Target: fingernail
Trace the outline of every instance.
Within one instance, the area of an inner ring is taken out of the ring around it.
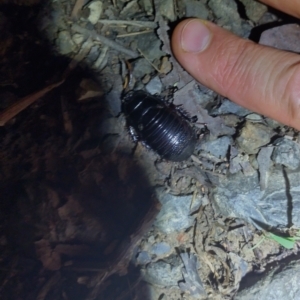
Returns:
[[[193,19],[186,23],[182,31],[181,36],[181,46],[184,51],[197,53],[203,51],[208,45],[210,41],[211,37],[211,33],[207,26],[205,25],[203,21],[197,19]]]

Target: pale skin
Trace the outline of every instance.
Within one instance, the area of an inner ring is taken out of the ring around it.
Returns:
[[[172,49],[175,56],[181,65],[198,81],[240,105],[256,112],[274,119],[282,123],[300,130],[300,55],[287,52],[256,44],[250,41],[240,38],[210,22],[193,19],[183,21],[177,25],[172,36]],[[300,18],[300,0],[261,0],[261,2],[294,16]],[[208,37],[204,33],[209,33]]]

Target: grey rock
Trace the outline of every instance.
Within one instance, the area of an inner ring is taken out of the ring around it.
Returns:
[[[159,257],[162,256],[164,256],[171,252],[171,247],[168,243],[164,242],[159,242],[161,243],[157,243],[152,246],[149,252],[153,255],[155,255]]]
[[[233,141],[231,137],[225,136],[224,136],[212,141],[207,141],[201,145],[200,149],[210,153],[214,156],[218,158],[225,158],[228,153],[230,145],[231,145]]]
[[[299,40],[300,34],[299,25],[297,24],[287,24],[285,25],[284,25],[269,29],[263,32],[260,38],[259,44],[260,42],[260,44],[272,47],[283,50],[299,53],[300,51],[300,44]]]
[[[295,300],[300,299],[300,288],[299,284],[300,280],[300,261],[293,261],[285,265],[281,263],[273,268],[268,272],[261,277],[254,285],[243,290],[239,291],[235,297],[236,300],[271,300],[278,299],[291,300]]]
[[[223,114],[227,114],[229,113],[237,115],[241,117],[245,116],[251,113],[252,112],[242,107],[227,99],[225,99],[217,110],[213,111],[214,114],[219,114],[217,115]]]
[[[289,227],[292,222],[296,227],[300,227],[300,173],[296,171],[291,171],[287,170],[284,173],[281,168],[279,169],[274,169],[269,175],[267,187],[263,194],[262,199],[258,203],[261,209],[268,220],[270,224],[275,226],[279,224],[282,224]]]
[[[260,178],[260,184],[261,190],[265,190],[267,185],[267,178],[271,164],[271,156],[274,149],[273,147],[264,147],[262,148],[261,148],[257,156],[257,161],[259,170]]]
[[[162,16],[166,17],[167,19],[171,21],[175,21],[176,15],[175,17],[174,6],[174,1],[172,0],[161,0],[157,3],[159,3],[159,10]]]
[[[240,163],[241,159],[240,156],[237,156],[230,160],[229,172],[232,174],[234,174],[240,171],[241,171],[242,168]]]
[[[275,120],[269,118],[265,118],[265,121],[268,126],[273,129],[276,129],[280,127],[281,126],[283,126],[283,124],[278,122]]]
[[[251,29],[249,25],[240,18],[238,11],[236,2],[233,0],[211,0],[207,3],[211,9],[216,17],[218,25],[222,26],[236,34],[240,36],[247,37]]]
[[[163,286],[177,286],[179,281],[183,279],[181,270],[182,268],[182,262],[177,256],[172,256],[167,259],[161,260],[154,263],[149,264],[144,273],[143,276],[146,281],[152,284]]]
[[[267,127],[264,125],[258,123],[254,123],[247,121],[241,131],[239,136],[236,140],[239,146],[245,153],[252,154],[256,154],[259,150],[259,148],[269,143],[271,138],[271,130]]]
[[[208,19],[209,13],[208,9],[207,9],[206,5],[198,1],[192,0],[188,0],[190,1],[185,1],[184,3],[186,7],[186,17],[193,17],[203,19]]]
[[[233,269],[236,271],[240,271],[241,273],[241,277],[243,277],[247,274],[249,265],[248,265],[247,261],[246,261],[238,255],[232,252],[231,251],[228,255],[230,259],[230,263],[235,267]]]
[[[243,171],[244,176],[251,176],[256,172],[251,164],[249,160],[249,156],[248,155],[244,155],[240,158],[243,158],[240,160],[240,164],[242,168],[242,173]]]
[[[250,114],[246,116],[246,119],[253,122],[263,122],[264,120],[262,116],[258,114],[254,113],[250,113]]]
[[[97,24],[98,20],[99,20],[101,15],[103,11],[103,3],[100,1],[92,1],[88,6],[89,10],[90,8],[90,13],[88,17],[88,19],[93,25]]]
[[[158,215],[155,222],[155,226],[159,228],[163,232],[168,234],[174,232],[182,231],[192,226],[195,217],[190,216],[190,208],[192,199],[192,195],[186,196],[176,196],[169,194],[164,194],[162,195],[158,195],[158,198],[162,205],[161,210]]]
[[[152,2],[151,0],[142,0],[141,3],[141,4],[144,8],[145,11],[147,15],[152,15],[153,11],[153,7]]]
[[[60,31],[56,40],[56,44],[58,48],[59,53],[63,55],[65,55],[76,51],[76,45],[73,41],[69,32],[67,31]]]
[[[93,46],[90,51],[86,58],[86,62],[90,65],[92,65],[97,59],[99,55],[100,49],[99,51],[99,46]]]
[[[162,90],[162,84],[158,76],[155,77],[149,81],[149,83],[145,86],[147,87],[145,87],[148,92],[153,95],[156,94],[160,94]]]
[[[145,251],[141,251],[138,255],[136,259],[137,264],[141,265],[145,265],[149,263],[150,261],[151,263],[151,259],[149,253]]]
[[[145,35],[141,35],[137,36],[137,48],[141,50],[143,54],[148,60],[153,61],[154,59],[158,59],[166,54],[160,50],[161,48],[161,42],[154,33],[149,33]]]
[[[267,11],[267,6],[263,4],[256,1],[250,0],[239,0],[244,4],[245,8],[245,11],[248,18],[254,22],[258,22]]]
[[[198,84],[196,84],[194,89],[191,91],[196,94],[195,100],[196,100],[198,104],[205,108],[208,105],[217,97],[217,94],[212,90],[202,85]]]
[[[206,296],[206,293],[202,282],[199,276],[198,271],[197,257],[193,254],[183,253],[180,255],[184,264],[184,268],[182,271],[184,279],[184,282],[179,282],[179,286],[182,291],[187,292],[193,296],[195,297]]]
[[[293,141],[286,138],[279,138],[274,142],[275,146],[274,151],[272,156],[272,160],[277,164],[281,164],[290,169],[293,170],[297,169],[300,165],[300,151],[299,144]]]
[[[147,74],[151,73],[154,70],[150,63],[145,59],[143,58],[139,58],[141,59],[137,59],[133,64],[133,75],[137,78],[141,78]]]
[[[281,169],[272,168],[269,172],[267,186],[264,192],[260,188],[259,176],[256,172],[250,176],[245,176],[240,172],[222,179],[220,179],[219,186],[213,190],[213,202],[216,209],[224,216],[237,217],[247,220],[250,222],[254,219],[273,226],[281,225],[286,226],[292,222],[296,227],[300,226],[300,173],[287,170],[285,175]]]
[[[207,200],[207,195],[205,195],[202,197],[198,196],[193,199],[190,210],[191,214],[195,212],[199,209],[202,204],[206,203],[208,199]]]

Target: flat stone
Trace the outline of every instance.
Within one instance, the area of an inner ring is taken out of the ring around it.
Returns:
[[[161,81],[157,75],[156,77],[155,77],[149,81],[150,82],[146,85],[146,89],[150,94],[154,95],[155,94],[160,94],[162,91],[162,85]]]
[[[258,22],[267,11],[268,10],[267,6],[263,4],[256,1],[250,0],[240,0],[244,5],[246,14],[249,19],[256,23],[257,22]]]
[[[88,6],[88,7],[90,10],[90,14],[88,18],[88,19],[93,25],[97,24],[98,20],[99,20],[101,15],[103,12],[103,3],[100,1],[92,1]]]
[[[206,5],[198,1],[192,0],[188,0],[190,1],[185,1],[184,3],[186,7],[186,17],[193,17],[202,19],[206,20],[207,18],[208,20],[209,12],[207,8]]]
[[[285,138],[279,138],[274,142],[275,146],[272,157],[272,159],[276,164],[280,164],[292,170],[296,170],[300,165],[300,151],[299,144],[289,139]]]
[[[76,51],[76,45],[73,41],[69,32],[67,31],[61,31],[60,33],[59,31],[58,37],[56,40],[57,47],[60,54],[65,55]]]
[[[258,153],[259,149],[263,146],[269,143],[271,138],[271,129],[262,124],[256,123],[254,123],[247,121],[241,131],[239,136],[236,141],[243,152],[250,154],[254,154]]]
[[[171,247],[168,243],[164,242],[160,242],[155,244],[151,247],[150,252],[153,255],[155,255],[159,257],[162,256],[164,256],[171,252],[172,248]]]
[[[200,149],[212,154],[214,156],[218,158],[224,158],[227,156],[229,149],[229,148],[233,141],[232,138],[227,136],[224,136],[212,141],[207,141],[201,145]]]
[[[176,196],[169,194],[164,194],[157,197],[162,205],[161,210],[158,215],[154,224],[157,227],[163,232],[169,234],[169,233],[182,231],[192,226],[195,217],[190,216],[190,209],[191,205],[192,197],[191,195],[185,196]]]
[[[208,4],[216,18],[218,25],[219,25],[227,29],[240,36],[245,37],[249,35],[251,28],[252,27],[241,19],[239,14],[236,2],[233,0],[210,0]]]
[[[144,278],[147,282],[161,286],[177,286],[179,281],[183,279],[182,274],[182,264],[181,260],[174,255],[170,257],[163,260],[164,261],[160,260],[154,263],[149,264],[146,269],[143,275]]]
[[[220,179],[219,184],[213,191],[212,196],[215,207],[222,215],[230,217],[236,217],[244,219],[251,223],[254,219],[273,226],[287,226],[292,223],[299,228],[300,224],[300,173],[288,170],[284,174],[281,169],[273,168],[269,171],[267,185],[265,190],[261,192],[258,173],[254,172],[251,176],[245,176],[240,172],[236,174]]]
[[[234,299],[239,300],[271,300],[278,299],[291,300],[295,300],[300,299],[300,261],[293,261],[283,265],[283,261],[279,265],[275,266],[268,272],[258,277],[258,281],[253,285],[238,292]],[[248,277],[253,276],[251,273]]]
[[[217,115],[224,114],[233,114],[237,115],[241,117],[245,116],[251,113],[252,112],[247,109],[242,107],[227,99],[225,99],[222,103],[219,108],[213,111],[214,114],[219,114]]]

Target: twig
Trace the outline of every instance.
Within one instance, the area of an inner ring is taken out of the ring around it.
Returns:
[[[71,19],[76,19],[80,10],[81,10],[84,5],[86,1],[87,0],[77,0],[73,8],[71,15]]]
[[[144,30],[146,31],[135,32],[124,34],[117,35],[117,38],[132,36],[143,34],[149,33],[154,31],[152,30]]]
[[[133,58],[134,58],[138,57],[138,53],[136,53],[136,52],[126,48],[122,45],[111,40],[99,34],[95,31],[86,29],[76,24],[73,24],[72,26],[72,30],[73,30],[87,36],[91,36],[94,39],[108,46]]]
[[[148,21],[137,21],[119,20],[106,20],[102,19],[102,20],[97,21],[105,25],[115,25],[113,24],[120,25],[127,25],[131,26],[142,27],[153,28],[153,29],[157,28],[157,23]]]
[[[140,53],[147,61],[148,63],[152,65],[152,66],[158,73],[162,73],[152,62],[148,59],[140,49],[137,49]]]

